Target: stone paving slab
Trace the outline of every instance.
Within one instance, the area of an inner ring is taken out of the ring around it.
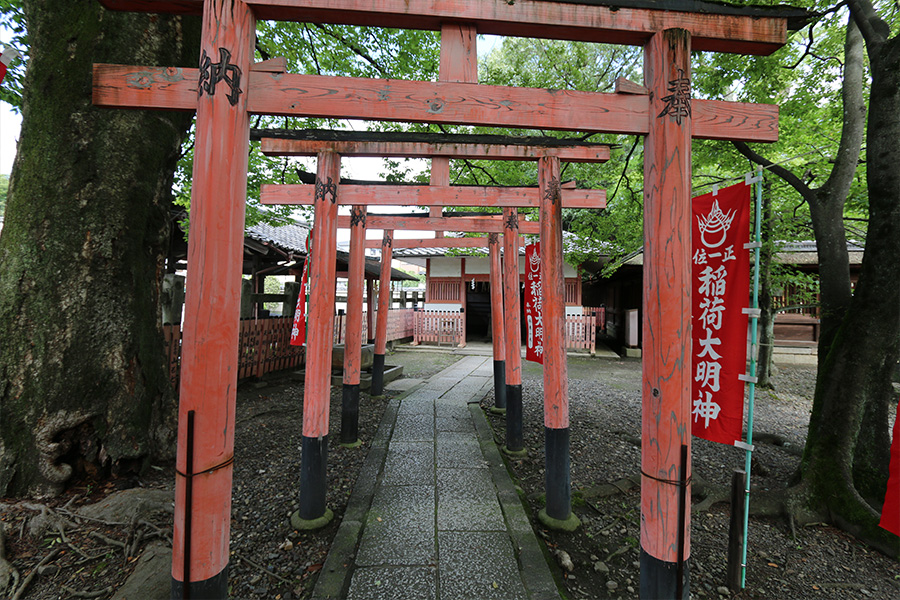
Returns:
[[[437,576],[435,567],[364,567],[356,569],[348,594],[348,600],[396,600],[402,598],[433,600],[437,599]]]
[[[506,531],[506,527],[497,497],[497,493],[489,469],[457,469],[437,468],[437,527],[439,531]]]
[[[440,570],[439,577],[441,600],[524,600],[528,597],[520,576],[508,534],[504,531],[496,532],[438,532],[438,539]]]
[[[435,423],[433,414],[413,414],[399,413],[396,421],[392,438],[392,442],[403,441],[433,441],[434,437],[434,433]]]
[[[393,441],[388,449],[383,470],[381,485],[408,485],[412,483],[425,484],[432,483],[434,478],[434,445],[432,441],[418,442],[405,442]]]
[[[516,493],[478,402],[493,389],[493,363],[488,357],[468,356],[391,402],[383,418],[337,534],[314,589],[311,599],[392,600],[560,600],[558,591],[524,509]]]
[[[362,566],[391,565],[427,565],[435,563],[435,487],[426,485],[412,486],[382,486],[376,493],[366,518],[360,547],[355,564]]]

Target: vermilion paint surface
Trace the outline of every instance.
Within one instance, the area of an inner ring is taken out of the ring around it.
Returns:
[[[354,206],[351,214],[350,243],[350,254],[348,272],[346,331],[344,343],[344,383],[348,385],[358,385],[360,381],[361,351],[362,338],[363,290],[365,275],[365,234],[367,210],[365,206]]]
[[[341,156],[334,153],[324,152],[318,155],[316,187],[318,191],[315,206],[315,221],[312,233],[312,264],[310,272],[310,300],[303,410],[303,436],[312,438],[328,435],[332,361],[335,283],[337,196],[339,192],[340,168]]]
[[[385,230],[383,235],[381,259],[381,266],[378,297],[378,309],[376,317],[375,348],[375,354],[384,355],[386,351],[388,315],[392,301],[391,282],[391,272],[392,252],[393,230]]]
[[[565,343],[565,306],[561,212],[560,162],[557,157],[544,157],[539,160],[539,182],[540,194],[542,303],[544,332],[544,350],[543,357],[545,427],[552,429],[564,429],[569,427],[568,385]]]
[[[185,506],[185,477],[176,476],[172,577],[184,582],[184,552],[190,553],[190,581],[204,581],[221,573],[228,563],[235,414],[239,332],[240,292],[249,136],[249,116],[247,112],[247,82],[256,22],[243,1],[209,0],[204,5],[201,51],[213,62],[219,61],[224,47],[231,67],[240,70],[240,93],[232,104],[227,83],[220,80],[212,93],[206,92],[196,98],[197,120],[194,156],[190,230],[182,354],[176,470],[184,474],[187,463],[187,412],[195,411],[193,473],[204,473],[193,477],[192,507]],[[184,547],[185,514],[191,512],[191,548]]]
[[[680,458],[681,446],[691,444],[690,414],[691,362],[690,232],[691,116],[679,99],[670,99],[690,76],[690,36],[683,30],[668,30],[655,35],[645,47],[645,86],[652,92],[651,130],[644,142],[644,237],[642,391],[641,502],[641,546],[648,554],[662,561],[677,562]],[[689,557],[690,510],[685,521],[685,558]]]
[[[503,287],[499,235],[493,232],[489,237],[490,274],[491,317],[493,352],[493,360],[503,362],[506,358],[506,351],[504,335]]]
[[[503,260],[504,311],[505,319],[506,363],[506,385],[521,385],[521,355],[520,312],[519,243],[519,232],[518,211],[514,208],[503,208],[504,227],[503,244],[504,253]]]

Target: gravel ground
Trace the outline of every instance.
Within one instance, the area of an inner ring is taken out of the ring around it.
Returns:
[[[639,540],[640,494],[638,486],[640,463],[640,361],[569,358],[569,378],[573,509],[583,524],[573,535],[549,531],[537,525],[536,530],[556,562],[557,574],[569,598],[637,598],[639,585]],[[900,599],[900,576],[897,563],[866,548],[836,528],[820,524],[792,530],[785,518],[750,517],[746,589],[734,594],[726,586],[726,564],[730,509],[727,498],[707,508],[695,494],[692,510],[691,555],[691,589],[693,598],[777,599],[781,600],[877,598],[885,600]],[[784,489],[797,467],[806,432],[816,375],[813,368],[781,367],[774,379],[775,391],[757,393],[755,420],[756,434],[774,434],[784,445],[757,443],[751,476],[752,492]],[[523,389],[525,442],[531,456],[509,464],[534,514],[544,505],[542,374],[539,366],[527,362],[523,368]],[[744,468],[744,452],[694,437],[692,451],[694,478],[706,481],[714,491],[727,492],[733,470]],[[504,439],[504,422],[487,412],[498,440]]]
[[[328,506],[336,512],[335,522],[317,533],[299,533],[289,526],[288,517],[297,507],[300,457],[302,385],[287,376],[260,384],[243,383],[238,392],[229,589],[233,598],[286,600],[307,597],[331,543],[368,446],[352,450],[339,447],[340,389],[334,389],[330,419]],[[637,480],[640,456],[640,362],[574,358],[570,360],[571,432],[573,507],[584,525],[572,535],[536,529],[557,563],[563,551],[571,557],[573,570],[556,569],[568,598],[637,598],[639,492],[627,479]],[[125,488],[171,488],[174,476],[170,465],[157,465],[142,477],[101,482],[84,479],[74,483],[65,495],[44,505],[13,499],[0,499],[0,514],[6,535],[5,556],[24,578],[35,572],[22,598],[45,600],[77,597],[74,592],[103,592],[91,597],[109,598],[128,576],[150,543],[171,544],[171,514],[164,512],[148,516],[145,522],[125,526],[76,518],[74,512]],[[695,497],[692,521],[692,589],[694,598],[801,599],[900,599],[899,565],[866,548],[833,527],[818,525],[799,529],[795,536],[783,518],[751,518],[747,588],[736,596],[725,590],[725,553],[729,515],[728,503],[719,503],[704,511]],[[753,489],[782,489],[797,465],[796,449],[802,448],[814,381],[812,369],[782,368],[775,379],[776,392],[759,394],[755,430],[780,435],[788,446],[757,445]],[[532,456],[509,465],[535,514],[541,505],[543,489],[541,367],[527,362],[524,367],[525,433]],[[732,470],[743,465],[743,454],[732,448],[695,439],[693,455],[695,474],[716,485],[727,485]],[[426,378],[461,358],[447,353],[398,352],[388,358],[389,364],[403,364],[405,377]],[[387,401],[361,394],[360,438],[371,441]],[[487,414],[500,440],[505,429],[501,418]],[[603,496],[612,481],[623,491]],[[53,523],[69,521],[61,534]]]

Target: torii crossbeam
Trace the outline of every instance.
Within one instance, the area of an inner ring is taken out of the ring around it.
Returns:
[[[203,15],[200,69],[96,65],[93,96],[98,106],[197,110],[185,324],[182,351],[173,562],[173,597],[225,597],[227,578],[239,308],[237,285],[244,216],[250,113],[627,133],[645,136],[644,220],[645,228],[641,560],[641,598],[689,597],[688,573],[690,520],[678,500],[689,494],[690,464],[678,449],[690,449],[690,150],[692,137],[773,142],[777,137],[777,107],[691,99],[691,49],[765,55],[784,45],[791,18],[805,18],[805,12],[762,7],[744,8],[699,0],[679,0],[664,4],[651,0],[517,0],[256,0],[102,0],[107,8]],[[638,45],[644,48],[644,85],[650,94],[632,95],[492,87],[472,83],[395,81],[282,74],[251,69],[256,19],[435,29],[465,23],[480,32]],[[317,210],[336,210],[338,171],[319,161]],[[541,174],[554,210],[560,208],[558,158],[542,159]],[[307,425],[314,416],[304,413],[304,453],[324,451],[327,432]],[[544,414],[547,440],[568,431],[568,415],[558,410]],[[325,345],[331,318],[310,328],[310,343]],[[317,235],[313,243],[322,249],[335,241],[328,235]],[[546,344],[562,344],[564,340],[545,335]],[[323,301],[333,300],[326,289],[321,291]],[[205,510],[192,513],[191,501]]]

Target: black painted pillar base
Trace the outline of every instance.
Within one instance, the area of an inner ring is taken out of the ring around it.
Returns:
[[[299,509],[297,513],[298,518],[304,520],[313,520],[322,517],[326,511],[325,501],[327,488],[326,472],[327,464],[328,436],[326,435],[320,438],[302,437]]]
[[[683,567],[681,597],[678,596],[678,575],[679,571],[677,562],[671,562],[659,560],[646,552],[641,547],[640,554],[640,593],[639,597],[643,600],[660,599],[689,600],[690,594],[689,559],[684,562]]]
[[[341,419],[340,442],[342,445],[351,446],[358,444],[359,406],[359,398],[360,388],[359,384],[343,384],[342,395],[342,408]]]
[[[219,600],[228,597],[228,565],[226,564],[224,569],[218,574],[210,578],[203,581],[192,581],[186,587],[184,582],[172,578],[171,583],[171,593],[170,597],[174,600],[190,599],[191,600]]]
[[[375,353],[373,360],[372,375],[370,391],[370,396],[380,396],[383,394],[384,384],[384,377],[385,355]]]
[[[506,446],[505,448],[508,453],[516,453],[524,451],[523,422],[522,387],[520,383],[516,385],[506,385],[506,392],[507,407],[506,418]]]
[[[505,377],[505,361],[497,360],[493,360],[494,374],[494,405],[493,410],[496,412],[505,412],[507,408],[507,399]]]
[[[570,454],[569,456],[570,441],[569,428],[555,429],[545,427],[545,477],[546,499],[546,512],[549,517],[559,520],[566,520],[571,512]]]

